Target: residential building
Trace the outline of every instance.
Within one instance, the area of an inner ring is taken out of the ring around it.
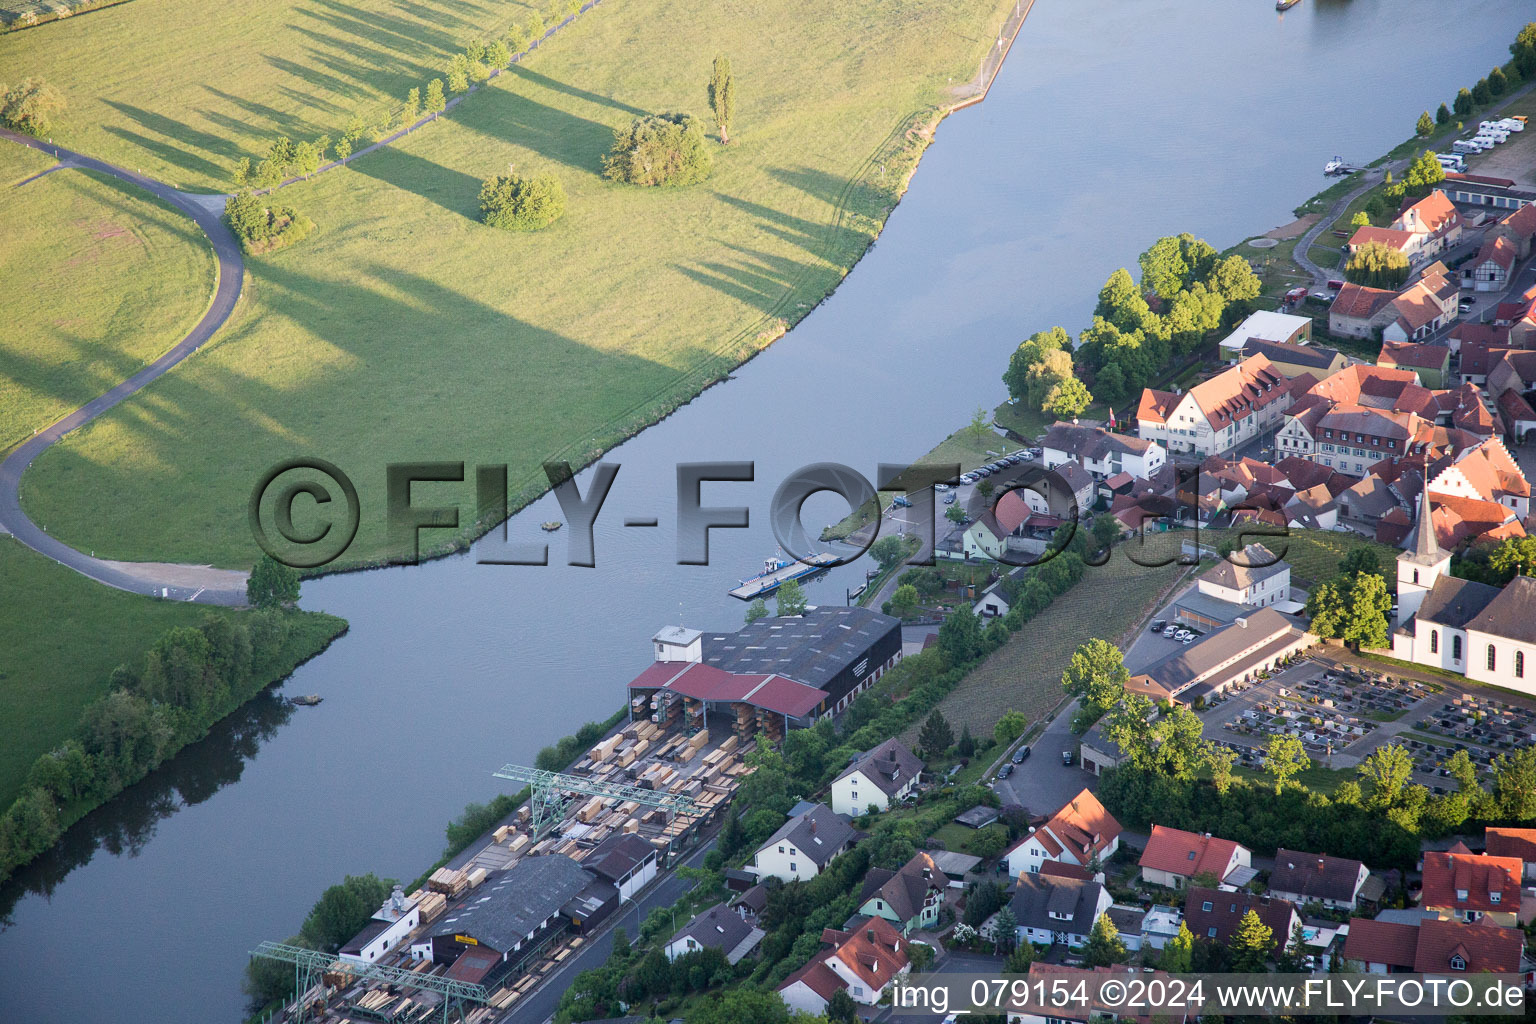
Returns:
[[[1352,255],[1365,245],[1376,243],[1407,255],[1411,263],[1419,257],[1416,249],[1419,239],[1412,232],[1392,227],[1378,227],[1366,225],[1357,228],[1346,244],[1347,252]]]
[[[1433,496],[1447,496],[1491,502],[1508,507],[1522,521],[1531,511],[1531,487],[1521,468],[1500,439],[1492,437],[1476,445],[1462,450],[1431,467],[1429,489]]]
[[[852,817],[867,813],[871,806],[882,812],[914,792],[919,783],[924,763],[898,740],[891,738],[856,758],[832,783],[831,807],[835,813]]]
[[[754,924],[766,905],[768,888],[765,883],[756,883],[744,891],[737,894],[730,902],[731,909],[745,922]]]
[[[1477,292],[1503,291],[1509,286],[1512,273],[1517,261],[1518,251],[1516,246],[1508,237],[1496,236],[1486,240],[1480,250],[1463,269],[1463,275],[1470,279],[1473,290]]]
[[[931,929],[937,926],[945,892],[949,885],[949,880],[929,853],[920,851],[898,870],[872,868],[867,872],[859,901],[858,914],[886,919],[905,937],[915,930]]]
[[[1271,894],[1296,904],[1317,903],[1334,910],[1355,910],[1363,887],[1371,873],[1361,861],[1344,858],[1282,849],[1276,851],[1268,886]]]
[[[1365,339],[1372,337],[1375,331],[1384,327],[1395,315],[1391,308],[1391,304],[1397,293],[1391,290],[1346,283],[1334,298],[1329,310],[1329,333],[1335,336]]]
[[[717,903],[700,913],[675,933],[664,948],[665,954],[670,961],[686,954],[708,948],[719,950],[732,966],[754,951],[765,935],[764,931],[745,921],[723,903]]]
[[[759,881],[773,876],[781,881],[804,880],[815,876],[835,857],[853,846],[858,834],[848,822],[823,804],[816,804],[801,813],[790,818],[755,854],[751,868]]]
[[[1264,355],[1284,375],[1294,379],[1309,373],[1318,380],[1338,371],[1348,364],[1348,358],[1336,349],[1313,345],[1271,341],[1262,339],[1250,339],[1232,358],[1236,361],[1256,355]]]
[[[1496,237],[1500,236],[1508,238],[1515,247],[1518,258],[1523,260],[1529,257],[1533,250],[1533,239],[1536,239],[1536,209],[1527,204],[1503,217],[1488,233]]]
[[[1443,192],[1434,191],[1418,201],[1406,200],[1397,217],[1392,223],[1392,228],[1409,233],[1413,238],[1409,251],[1410,256],[1421,259],[1434,256],[1459,243],[1463,230],[1462,216]]]
[[[1097,479],[1104,479],[1126,471],[1135,477],[1150,478],[1166,461],[1166,450],[1153,440],[1116,433],[1094,426],[1086,426],[1058,421],[1049,428],[1041,442],[1041,461],[1050,469],[1075,461]]]
[[[1252,313],[1219,344],[1220,352],[1229,359],[1235,359],[1249,342],[1255,341],[1305,345],[1311,340],[1312,320],[1308,317],[1272,311],[1257,311]]]
[[[1122,1000],[1104,1001],[1099,993],[1113,990],[1098,983],[1113,975],[1135,985],[1140,975],[1136,967],[1117,966],[1085,968],[1036,960],[1030,965],[1025,984],[1011,989],[1006,1009],[1007,1024],[1086,1024],[1116,1020],[1133,1024],[1181,1024],[1194,1018],[1189,1013],[1160,1010],[1154,1014],[1135,1015],[1127,1011]],[[1080,1004],[1062,999],[1054,993],[1084,991],[1089,998]]]
[[[1353,917],[1349,920],[1349,929],[1343,948],[1343,955],[1346,960],[1360,964],[1367,973],[1380,974],[1408,972],[1414,968],[1421,925]]]
[[[1139,436],[1159,442],[1171,452],[1205,456],[1226,452],[1278,427],[1294,399],[1286,377],[1265,357],[1258,354],[1224,370],[1182,394],[1145,389],[1138,412]]]
[[[1521,882],[1523,875],[1523,862],[1517,858],[1473,854],[1464,844],[1458,843],[1447,851],[1426,851],[1423,855],[1421,905],[1426,912],[1445,919],[1472,923],[1484,920],[1503,926],[1517,925],[1521,903]]]
[[[1033,828],[1003,855],[1010,876],[1039,872],[1046,862],[1063,862],[1086,868],[1095,860],[1105,861],[1118,850],[1121,827],[1093,793],[1085,788],[1064,805],[1042,825]]]
[[[827,946],[800,969],[788,976],[776,991],[791,1011],[817,1015],[824,1013],[827,1003],[839,989],[845,990],[856,1004],[875,1006],[895,980],[910,972],[907,942],[888,922],[880,918],[872,918],[853,931],[845,932],[829,928],[823,932],[822,940]]]
[[[1422,344],[1399,337],[1395,339],[1390,331],[1385,337],[1377,361],[1378,366],[1414,370],[1425,387],[1437,389],[1446,387],[1449,378],[1450,348],[1439,344]],[[1426,337],[1440,326],[1440,320],[1427,320],[1425,326],[1411,334],[1412,338]]]
[[[1112,900],[1107,890],[1095,881],[1026,873],[1019,876],[1009,906],[1016,918],[1018,940],[1046,945],[1059,944],[1074,947],[1085,944],[1098,917],[1109,909]]]
[[[1351,918],[1343,952],[1346,960],[1360,963],[1368,973],[1380,974],[1397,973],[1447,974],[1452,973],[1515,973],[1520,970],[1524,935],[1519,929],[1428,918],[1418,924]]]
[[[1235,619],[1232,623],[1206,635],[1161,659],[1131,677],[1126,684],[1126,689],[1154,700],[1175,700],[1189,705],[1224,691],[1234,683],[1251,680],[1260,673],[1271,671],[1287,659],[1315,643],[1315,638],[1283,614],[1269,606]]]
[[[1521,859],[1523,866],[1523,876],[1526,881],[1536,881],[1536,828],[1496,827],[1490,826],[1485,828],[1485,853],[1492,857]]]
[[[1289,596],[1291,575],[1290,565],[1261,544],[1253,543],[1221,560],[1216,567],[1199,578],[1197,585],[1198,592],[1226,603],[1256,609],[1287,600]]]
[[[1155,824],[1139,861],[1142,877],[1147,883],[1178,889],[1184,888],[1197,876],[1207,875],[1224,884],[1240,884],[1234,879],[1251,875],[1251,851],[1234,841]]]
[[[1270,928],[1278,949],[1288,942],[1294,927],[1302,921],[1295,904],[1286,899],[1270,896],[1261,896],[1242,891],[1223,890],[1191,885],[1187,891],[1184,907],[1185,922],[1195,938],[1213,941],[1224,945],[1230,941],[1241,921],[1250,910],[1256,913],[1264,925]]]

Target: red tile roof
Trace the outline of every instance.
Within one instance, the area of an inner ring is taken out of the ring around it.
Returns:
[[[1143,390],[1136,418],[1158,423],[1165,423],[1181,396],[1168,392],[1148,388]]]
[[[869,986],[872,991],[879,991],[892,981],[909,962],[905,947],[905,940],[885,918],[875,917],[861,924],[829,953],[849,968]]]
[[[1485,828],[1486,852],[1489,856],[1517,858],[1526,863],[1536,864],[1536,828],[1494,827]]]
[[[1347,243],[1351,250],[1372,242],[1384,244],[1387,248],[1406,252],[1413,244],[1414,236],[1411,232],[1389,228],[1380,228],[1367,225],[1359,227]]]
[[[798,982],[802,982],[824,1000],[830,1000],[837,992],[845,987],[841,978],[825,964],[825,955],[818,955],[785,979],[778,987],[777,991],[782,992],[791,987]]]
[[[1367,964],[1380,964],[1405,969],[1413,967],[1419,938],[1419,926],[1412,924],[1378,921],[1361,918],[1351,918],[1343,952],[1345,959]]]
[[[1500,223],[1518,235],[1529,237],[1536,236],[1536,204],[1525,204],[1505,217]]]
[[[708,701],[737,701],[754,705],[775,713],[798,717],[808,714],[829,696],[828,692],[776,674],[763,675],[731,673],[704,663],[654,662],[630,682],[629,689],[666,689],[684,696]]]
[[[1505,236],[1501,236],[1486,241],[1472,262],[1472,266],[1480,266],[1486,262],[1492,261],[1506,271],[1510,269],[1516,260],[1517,252],[1515,245]]]
[[[1378,365],[1389,367],[1404,367],[1423,369],[1443,370],[1448,363],[1450,352],[1448,347],[1440,345],[1385,341],[1378,357]],[[1436,308],[1424,322],[1429,322],[1440,311]],[[1412,330],[1423,324],[1412,324]]]
[[[1223,878],[1234,853],[1240,846],[1236,841],[1155,825],[1138,863],[1142,866],[1185,877],[1208,872]]]
[[[1519,929],[1426,918],[1417,928],[1419,934],[1413,969],[1417,973],[1469,973],[1480,972],[1513,973],[1520,971],[1523,934]]]
[[[1492,857],[1467,853],[1463,845],[1459,851],[1429,851],[1424,854],[1422,906],[1430,910],[1439,909],[1518,912],[1520,903],[1520,882],[1524,866],[1518,858]]]
[[[1353,283],[1346,283],[1339,291],[1330,307],[1330,314],[1337,313],[1342,316],[1359,319],[1368,319],[1372,317],[1395,298],[1396,293],[1391,290],[1370,287]]]

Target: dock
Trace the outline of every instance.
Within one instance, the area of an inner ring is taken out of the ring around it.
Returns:
[[[829,552],[820,552],[803,561],[796,561],[775,570],[747,580],[729,592],[731,596],[746,601],[770,595],[785,583],[826,570],[838,561],[837,557]]]

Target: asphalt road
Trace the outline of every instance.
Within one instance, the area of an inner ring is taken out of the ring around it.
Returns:
[[[993,788],[1004,804],[1019,804],[1032,814],[1051,814],[1058,810],[1085,787],[1092,789],[1098,778],[1081,768],[1077,752],[1079,738],[1072,734],[1069,727],[1078,704],[1074,703],[1063,709],[1047,726],[1043,733],[1030,743],[1032,754],[1026,761],[1016,766],[1009,778],[996,780]],[[1062,753],[1069,750],[1074,752],[1074,765],[1063,765]]]
[[[41,453],[66,435],[100,416],[192,355],[227,321],[239,297],[245,268],[238,243],[221,218],[225,196],[195,196],[98,160],[1,129],[0,137],[56,156],[64,166],[104,173],[148,192],[191,217],[210,240],[217,258],[217,287],[206,313],[180,342],[130,378],[25,441],[0,462],[0,530],[9,533],[26,546],[98,582],[129,592],[208,604],[244,605],[244,590],[190,587],[127,574],[103,561],[72,548],[48,534],[25,514],[20,504],[19,489],[23,473]]]

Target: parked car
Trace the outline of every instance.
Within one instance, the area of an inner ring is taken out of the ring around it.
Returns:
[[[1001,766],[997,773],[997,779],[1006,779],[1012,774],[1014,765],[1011,763],[1006,763]]]
[[[1179,632],[1178,628],[1172,625],[1168,625],[1163,629],[1162,634],[1165,638],[1173,638]]]
[[[1029,745],[1023,745],[1013,754],[1013,763],[1019,764],[1028,759],[1031,754],[1031,749]]]
[[[946,491],[951,489],[951,485],[943,482],[933,484],[936,491]]]
[[[993,474],[992,470],[986,467],[982,467],[974,471],[977,476],[982,478],[989,477]]]
[[[1459,311],[1463,313],[1468,312],[1475,306],[1475,300],[1470,298],[1464,298],[1459,301],[1458,306]]]
[[[1193,635],[1187,629],[1178,629],[1175,633],[1174,638],[1183,642],[1186,638],[1192,638]]]
[[[892,507],[907,508],[911,506],[911,501],[904,496],[898,495],[892,498]]]
[[[947,505],[953,505],[956,501],[956,495],[951,492],[944,495],[943,503]]]
[[[1150,631],[1154,633],[1161,633],[1167,626],[1166,620],[1154,620],[1151,624]]]
[[[1193,643],[1197,637],[1192,634],[1187,634],[1180,639],[1179,642],[1186,645]]]
[[[1337,291],[1341,290],[1345,282],[1341,279],[1331,279],[1327,281],[1327,288],[1331,291]]]
[[[1074,751],[1070,750],[1065,750],[1062,754],[1063,765],[1070,766],[1074,763]]]

